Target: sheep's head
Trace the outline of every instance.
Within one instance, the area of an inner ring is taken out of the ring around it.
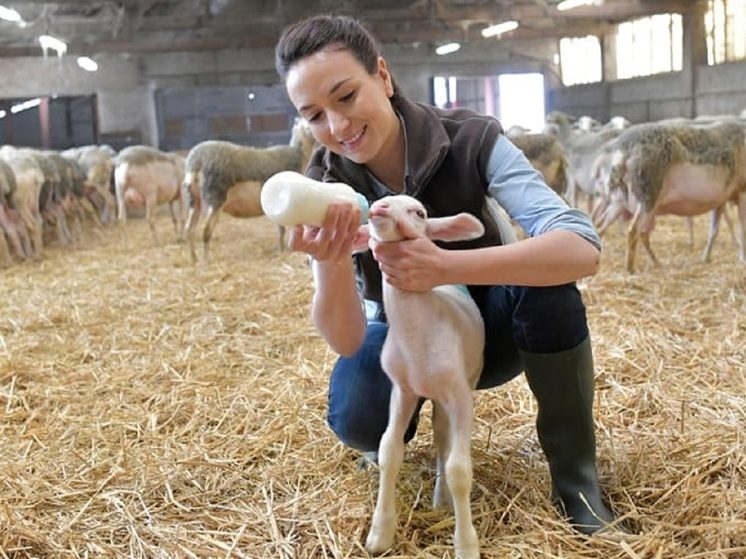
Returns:
[[[421,202],[409,196],[403,195],[385,197],[376,201],[370,207],[368,224],[361,226],[360,241],[365,240],[367,245],[367,238],[371,237],[379,241],[397,241],[425,237],[435,240],[451,241],[472,239],[480,237],[484,232],[484,228],[481,222],[470,214],[462,213],[453,216],[438,218],[428,218],[427,213]]]
[[[427,213],[423,205],[417,200],[408,196],[401,195],[388,197],[378,200],[371,205],[368,218],[369,222],[370,235],[380,241],[395,241],[426,236],[427,222]]]

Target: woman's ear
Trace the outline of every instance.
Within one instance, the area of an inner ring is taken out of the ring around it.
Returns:
[[[384,84],[386,94],[388,97],[392,97],[394,93],[393,81],[385,60],[382,56],[378,56],[378,67],[377,74],[382,80]]]

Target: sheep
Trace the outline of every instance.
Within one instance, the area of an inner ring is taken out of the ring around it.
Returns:
[[[380,480],[377,501],[365,547],[372,553],[379,555],[392,545],[396,529],[395,482],[403,459],[405,431],[421,396],[433,401],[434,439],[436,443],[436,482],[433,499],[434,507],[452,504],[455,510],[454,545],[458,559],[475,559],[479,557],[479,542],[472,520],[469,501],[472,482],[472,467],[470,455],[470,436],[473,418],[472,393],[482,369],[484,344],[484,326],[480,311],[463,286],[438,286],[427,292],[402,291],[384,281],[383,300],[388,319],[389,329],[381,354],[382,367],[392,381],[389,422],[379,445]],[[370,237],[380,241],[396,241],[421,237],[450,241],[478,238],[485,231],[480,221],[466,213],[444,218],[427,218],[423,204],[405,194],[383,198],[373,203],[369,212],[369,224],[361,226],[355,249],[364,250]]]
[[[599,130],[602,126],[600,122],[596,119],[590,116],[586,115],[581,115],[575,122],[573,126],[574,129],[579,131],[586,132],[590,132]]]
[[[595,159],[603,149],[604,145],[617,137],[622,133],[621,129],[610,127],[602,127],[594,131],[580,131],[573,128],[567,115],[557,112],[551,112],[546,116],[547,124],[544,132],[556,135],[567,151],[569,164],[569,195],[572,205],[577,207],[579,202],[579,192],[583,191],[587,197],[587,210],[589,214],[593,212],[596,194],[595,183],[591,175]]]
[[[613,129],[624,130],[633,125],[627,118],[620,115],[618,115],[611,118],[607,123],[603,125],[603,128],[608,129]]]
[[[6,239],[6,234],[12,240],[11,236],[15,231],[10,220],[8,215],[9,211],[8,205],[12,203],[11,193],[15,190],[15,178],[9,166],[3,162],[0,162],[0,267],[5,268],[11,266],[13,262]],[[16,253],[23,257],[23,252],[18,238],[16,234]]]
[[[6,162],[0,159],[0,249],[2,266],[7,267],[13,262],[6,241],[6,235],[10,242],[17,257],[24,259],[31,255],[31,245],[27,230],[16,208],[16,193],[18,188],[14,171]]]
[[[738,201],[741,233],[739,257],[746,262],[746,135],[743,126],[732,121],[704,127],[665,125],[653,123],[631,127],[612,143],[612,162],[608,178],[606,207],[600,219],[599,229],[602,234],[625,210],[634,214],[627,235],[626,267],[631,274],[634,270],[636,245],[639,237],[655,265],[659,263],[650,245],[649,237],[654,227],[655,216],[662,214],[689,216],[715,210],[703,259],[708,260],[717,229],[717,215],[729,200]]]
[[[606,210],[607,205],[607,194],[604,190],[608,183],[608,176],[611,166],[613,142],[609,142],[602,148],[594,162],[591,174],[595,190],[601,201],[593,209],[591,216],[596,224],[600,222],[602,212]],[[655,124],[669,126],[707,127],[719,122],[735,122],[744,125],[746,121],[741,121],[737,118],[730,115],[724,115],[719,121],[711,119],[716,117],[699,117],[692,119],[680,117],[658,120]],[[725,220],[732,238],[736,242],[736,234],[727,212],[723,209],[717,216],[713,213],[711,226],[717,235],[720,213]],[[694,238],[694,222],[692,216],[685,216],[689,238],[689,245],[692,249],[695,245]],[[628,221],[632,215],[628,212],[624,212],[624,216]],[[620,130],[632,126],[625,118],[626,124]],[[707,250],[703,260],[708,261],[709,255]],[[714,236],[709,237],[714,241]],[[614,117],[619,119],[624,117]]]
[[[31,240],[30,255],[33,259],[41,259],[43,249],[43,219],[41,213],[41,193],[45,180],[45,176],[36,159],[26,150],[7,145],[0,148],[0,156],[11,168],[15,176],[17,187],[12,197],[13,203]]]
[[[62,242],[67,244],[82,236],[82,220],[88,215],[96,222],[98,218],[95,209],[85,196],[85,173],[82,167],[78,162],[65,157],[56,151],[46,150],[40,153],[54,170],[54,192],[59,205],[58,214],[51,214],[52,221],[57,221],[59,238],[60,236],[60,227],[67,236]],[[74,227],[71,231],[67,226],[67,217],[71,218]]]
[[[568,180],[568,162],[565,150],[561,143],[556,136],[544,133],[534,134],[517,134],[513,132],[508,136],[511,140],[524,154],[531,163],[543,176],[546,183],[560,196],[564,196],[567,192]]]
[[[177,238],[181,238],[186,205],[181,186],[184,176],[184,160],[180,156],[164,152],[152,147],[141,145],[134,145],[121,150],[115,159],[114,174],[119,223],[122,228],[126,221],[126,205],[140,206],[144,203],[146,211],[146,217],[156,245],[160,244],[155,225],[155,211],[157,205],[168,203]],[[179,201],[179,213],[175,213],[173,203]]]
[[[86,195],[98,210],[100,221],[107,224],[113,220],[116,205],[116,201],[110,189],[112,181],[116,151],[108,145],[88,145],[68,149],[61,152],[62,156],[79,163],[82,167],[86,174]]]
[[[230,142],[210,140],[198,144],[189,151],[186,161],[185,178],[182,188],[189,207],[186,231],[192,262],[197,261],[194,237],[196,227],[200,217],[202,203],[206,203],[207,215],[203,233],[203,259],[208,260],[209,243],[221,211],[235,217],[246,218],[263,215],[260,200],[261,187],[268,178],[278,172],[288,170],[303,172],[316,142],[304,120],[297,119],[293,128],[289,145],[264,148],[241,146]],[[278,225],[279,239],[279,252],[284,248],[284,228]]]
[[[43,178],[38,199],[38,207],[42,217],[42,225],[56,226],[58,239],[61,244],[67,245],[71,243],[73,239],[66,219],[65,210],[69,203],[67,199],[68,193],[66,186],[63,182],[63,178],[56,160],[44,151],[31,148],[19,148],[19,152],[33,160],[41,172]]]

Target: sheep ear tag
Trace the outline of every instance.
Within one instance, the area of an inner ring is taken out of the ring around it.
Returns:
[[[426,232],[429,239],[436,240],[449,241],[468,240],[480,237],[484,234],[484,228],[481,222],[469,213],[461,213],[453,216],[437,218],[428,218]]]
[[[365,224],[360,226],[357,232],[353,241],[353,245],[352,250],[353,254],[361,253],[366,251],[369,247],[370,234],[368,225]]]

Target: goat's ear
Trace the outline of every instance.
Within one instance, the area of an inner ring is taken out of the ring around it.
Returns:
[[[360,226],[353,241],[353,254],[361,253],[366,251],[368,249],[370,237],[369,228],[370,227],[366,224]]]
[[[480,221],[469,213],[461,213],[454,216],[428,219],[426,232],[428,237],[433,240],[452,241],[476,239],[484,234],[484,227]]]

